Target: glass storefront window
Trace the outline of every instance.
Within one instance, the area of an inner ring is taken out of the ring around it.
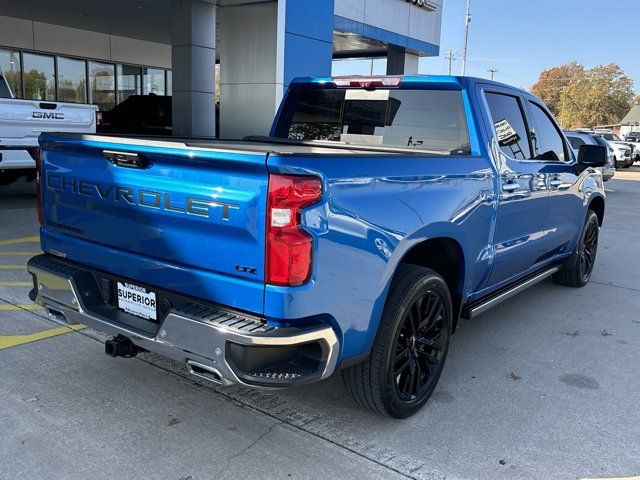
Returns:
[[[120,103],[127,99],[131,95],[141,95],[142,72],[142,68],[138,66],[124,65],[119,64],[117,67],[118,90],[117,95],[117,102]]]
[[[0,71],[6,80],[10,87],[14,97],[21,98],[22,96],[21,64],[19,51],[7,50],[0,50]]]
[[[115,66],[111,64],[90,61],[89,64],[89,102],[97,105],[101,111],[106,111],[112,109],[115,105],[116,101],[115,94]]]
[[[50,56],[30,53],[24,53],[23,57],[24,65],[24,86],[25,98],[30,99],[55,101],[55,78],[54,57]]]
[[[165,72],[163,69],[149,68],[144,68],[143,87],[143,94],[147,95],[150,94],[161,95],[165,95],[166,90],[165,87]]]
[[[86,73],[86,66],[85,61],[69,58],[57,57],[58,73],[58,100],[62,102],[86,103],[87,99],[86,90],[87,90]]]
[[[112,109],[115,105],[124,102],[130,95],[173,95],[172,71],[161,68],[147,67],[132,65],[115,64],[78,58],[74,58],[0,48],[0,72],[7,82],[14,97],[38,100],[96,104],[103,111]]]

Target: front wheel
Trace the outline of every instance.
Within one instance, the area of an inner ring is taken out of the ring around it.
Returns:
[[[434,271],[423,267],[411,265],[401,265],[392,283],[376,338],[369,358],[360,364],[342,370],[342,377],[346,390],[357,403],[375,413],[396,418],[405,418],[414,414],[426,403],[433,392],[443,369],[450,343],[452,320],[452,302],[446,282]]]
[[[595,263],[598,246],[599,234],[599,222],[596,213],[589,209],[587,216],[576,251],[577,259],[571,268],[564,268],[554,275],[554,280],[560,284],[572,287],[580,288],[587,284],[591,277]]]

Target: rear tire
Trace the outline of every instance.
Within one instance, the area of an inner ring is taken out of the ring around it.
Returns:
[[[415,265],[400,265],[390,289],[371,354],[368,359],[357,365],[342,370],[342,378],[347,391],[356,403],[375,413],[396,418],[406,418],[418,412],[428,400],[435,388],[443,369],[450,343],[452,320],[452,301],[446,282],[435,271]]]
[[[580,288],[586,285],[591,277],[595,263],[598,245],[599,233],[599,222],[595,211],[589,210],[586,219],[577,248],[577,258],[573,266],[569,268],[564,268],[558,272],[553,277],[555,282],[562,285],[576,288]]]

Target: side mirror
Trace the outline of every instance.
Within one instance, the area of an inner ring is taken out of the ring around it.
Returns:
[[[589,145],[585,144],[580,146],[578,157],[578,163],[585,167],[602,167],[606,165],[608,161],[608,152],[606,146],[598,145]]]

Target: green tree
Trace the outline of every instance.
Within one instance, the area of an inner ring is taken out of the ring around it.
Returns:
[[[9,71],[3,73],[3,74],[13,93],[16,98],[20,98],[22,94],[21,90],[20,75],[20,71]]]
[[[24,73],[24,84],[25,98],[29,99],[46,100],[47,82],[46,74],[36,70],[32,70]]]
[[[542,72],[537,83],[532,87],[531,92],[542,100],[548,107],[554,115],[558,116],[560,113],[560,107],[562,94],[566,87],[579,80],[584,76],[585,70],[583,66],[575,61],[567,64],[549,69]]]
[[[568,85],[562,92],[558,117],[561,124],[566,128],[591,127],[598,125],[608,125],[617,123],[624,117],[631,107],[635,96],[632,79],[624,74],[620,66],[612,64],[595,67],[585,71],[584,75]]]

